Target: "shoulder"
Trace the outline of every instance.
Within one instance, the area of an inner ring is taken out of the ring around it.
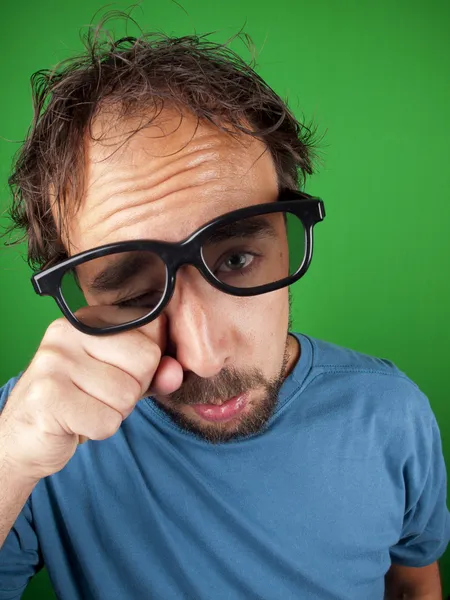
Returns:
[[[312,367],[329,371],[338,370],[352,371],[375,372],[379,374],[398,375],[404,375],[393,362],[388,359],[374,356],[343,346],[309,336],[304,336],[310,341],[312,349]]]
[[[374,356],[349,348],[302,334],[303,342],[310,344],[311,352],[311,366],[308,377],[309,384],[313,386],[320,386],[325,393],[340,397],[343,402],[346,398],[360,405],[365,405],[369,404],[372,408],[381,409],[387,417],[394,416],[402,419],[414,414],[429,419],[432,415],[431,407],[427,397],[417,384],[393,362],[387,358]]]

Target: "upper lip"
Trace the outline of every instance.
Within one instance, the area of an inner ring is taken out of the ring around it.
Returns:
[[[228,399],[222,400],[217,400],[215,399],[210,401],[202,403],[201,404],[205,405],[209,405],[220,406],[226,402],[227,402]]]
[[[209,400],[208,402],[200,403],[204,405],[209,405],[220,406],[222,405],[233,398],[235,398],[242,394],[237,394],[234,396],[232,396],[225,399],[215,399]]]

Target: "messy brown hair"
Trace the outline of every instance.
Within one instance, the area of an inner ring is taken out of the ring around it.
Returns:
[[[34,270],[57,263],[68,255],[61,241],[70,211],[75,211],[80,203],[80,190],[84,189],[85,138],[88,133],[93,140],[92,121],[106,105],[113,105],[118,120],[138,114],[146,115],[145,122],[130,135],[149,125],[166,105],[189,111],[200,121],[207,121],[232,135],[241,132],[260,139],[271,153],[276,169],[280,188],[299,188],[313,169],[314,129],[296,119],[285,103],[254,70],[254,64],[246,62],[226,44],[211,42],[210,35],[171,37],[158,33],[143,33],[137,37],[124,37],[115,40],[104,28],[105,19],[95,29],[91,27],[83,39],[84,49],[82,54],[63,61],[51,70],[41,70],[31,76],[34,116],[26,138],[15,158],[9,184],[12,194],[12,203],[8,212],[12,222],[5,232],[21,231],[28,244],[28,263]],[[52,211],[51,202],[57,202],[57,211]],[[56,223],[54,214],[61,215]]]

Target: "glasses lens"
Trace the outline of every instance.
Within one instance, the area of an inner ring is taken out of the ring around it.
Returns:
[[[218,228],[214,230],[203,245],[202,252],[205,263],[212,274],[221,282],[236,288],[250,288],[279,282],[294,274],[301,268],[305,258],[306,238],[303,222],[296,215],[281,210],[279,212],[242,219]]]
[[[61,283],[61,293],[67,305],[81,322],[93,328],[98,328],[129,323],[155,311],[162,299],[166,288],[167,272],[165,264],[156,253],[144,251],[131,251],[112,254],[86,261],[65,274]]]

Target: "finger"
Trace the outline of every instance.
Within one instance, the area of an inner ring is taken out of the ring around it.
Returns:
[[[183,380],[183,370],[180,364],[174,358],[167,356],[163,356],[153,379],[149,390],[147,391],[146,395],[166,395],[175,391],[181,387]]]
[[[141,388],[140,395],[144,394],[149,387],[160,361],[162,352],[165,347],[165,330],[162,322],[158,320],[149,324],[144,328],[129,331],[108,336],[91,336],[77,332],[81,337],[81,346],[85,353],[96,360],[118,368],[135,378]]]
[[[121,414],[124,420],[131,413],[135,406],[141,395],[141,387],[138,381],[133,377],[124,371],[116,367],[96,360],[94,366],[92,358],[83,355],[86,364],[80,364],[80,362],[69,362],[67,369],[67,374],[73,383],[81,390],[96,401],[99,401],[113,408]]]
[[[115,409],[93,398],[73,385],[68,395],[66,400],[59,402],[53,416],[61,428],[68,433],[75,434],[82,439],[102,440],[112,436],[119,428],[123,420],[122,415]]]

